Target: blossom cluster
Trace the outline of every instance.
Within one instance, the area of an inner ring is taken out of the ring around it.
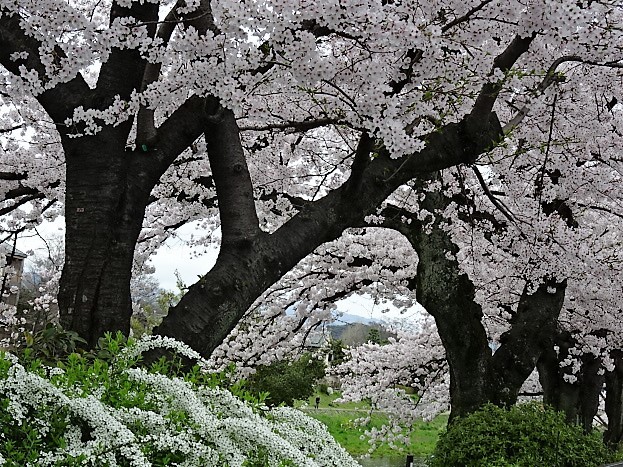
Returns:
[[[57,368],[48,368],[37,362],[20,363],[16,357],[6,353],[0,354],[0,403],[4,409],[0,439],[0,466],[17,460],[14,441],[25,435],[31,437],[29,465],[96,465],[141,467],[155,465],[203,466],[207,465],[238,466],[248,465],[353,466],[358,465],[333,439],[321,424],[294,409],[284,408],[269,409],[264,406],[243,401],[225,389],[191,379],[167,375],[153,369],[132,367],[139,351],[161,345],[179,350],[189,357],[195,356],[194,352],[179,343],[146,338],[119,351],[120,344],[113,340],[108,341],[109,349],[117,349],[116,356],[108,364],[101,360],[88,361],[75,353]]]

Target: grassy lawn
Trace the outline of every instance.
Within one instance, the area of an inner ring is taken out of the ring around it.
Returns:
[[[361,440],[360,438],[364,431],[375,427],[379,428],[388,420],[387,416],[381,413],[374,413],[369,424],[364,427],[355,426],[350,420],[366,416],[370,407],[366,402],[356,402],[340,403],[334,402],[341,394],[335,393],[329,396],[325,394],[316,394],[310,398],[308,402],[298,404],[306,413],[327,425],[329,431],[335,438],[351,455],[357,456],[366,455],[370,446],[367,439]],[[404,446],[405,452],[420,458],[431,454],[437,441],[439,431],[445,427],[447,422],[447,415],[442,415],[430,422],[417,422],[411,433],[411,442],[410,446]],[[373,453],[371,457],[382,457],[395,455],[399,453],[383,444]],[[318,411],[314,408],[316,395],[321,397]]]

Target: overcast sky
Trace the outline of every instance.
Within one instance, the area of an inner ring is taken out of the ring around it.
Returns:
[[[155,256],[150,260],[155,269],[154,275],[163,289],[176,290],[176,281],[175,272],[178,271],[183,281],[187,285],[194,283],[202,275],[208,272],[215,263],[217,255],[217,248],[199,256],[181,240],[188,240],[193,233],[193,225],[184,227],[178,231],[178,238],[172,238],[159,248]],[[381,313],[387,306],[375,304],[371,297],[361,296],[352,296],[338,303],[338,310],[343,312],[377,320],[409,319],[421,313],[421,308],[417,307],[407,310],[405,314],[390,305],[389,313]],[[32,250],[34,254],[47,255],[46,244],[43,239],[50,241],[55,237],[62,237],[64,233],[64,219],[60,218],[55,223],[47,223],[41,226],[37,230],[41,236],[33,235],[18,237],[17,248],[27,253]],[[26,269],[30,266],[28,258],[26,258]]]

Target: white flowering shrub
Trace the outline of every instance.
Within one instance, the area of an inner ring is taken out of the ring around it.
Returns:
[[[333,439],[322,424],[293,409],[281,407],[269,410],[261,398],[255,398],[236,385],[227,390],[222,387],[223,376],[202,370],[202,361],[187,371],[164,359],[148,367],[137,366],[141,352],[157,346],[173,349],[190,359],[198,355],[177,341],[156,336],[126,343],[120,335],[115,338],[107,335],[98,354],[108,356],[103,359],[90,354],[73,353],[53,367],[44,365],[27,350],[20,359],[9,353],[0,353],[0,465],[9,466],[189,466],[341,466],[358,465]]]
[[[0,349],[14,347],[19,341],[20,335],[24,330],[25,318],[20,316],[19,315],[16,307],[5,303],[0,303]]]

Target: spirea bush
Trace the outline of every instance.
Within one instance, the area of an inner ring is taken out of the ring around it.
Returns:
[[[203,362],[197,354],[179,342],[164,337],[148,337],[126,344],[121,336],[106,336],[98,354],[71,354],[54,367],[46,366],[28,350],[21,359],[9,353],[0,353],[0,465],[7,466],[189,466],[353,466],[358,465],[333,439],[320,423],[293,409],[281,407],[268,410],[261,398],[252,396],[237,384],[228,390],[223,388],[223,376],[211,374],[201,368]],[[141,353],[155,347],[165,347],[178,352],[186,358],[195,358],[200,363],[186,371],[164,359],[148,367],[137,366]]]
[[[441,435],[429,465],[433,467],[463,466],[502,467],[532,467],[537,466],[568,467],[594,467],[612,461],[612,453],[605,448],[599,431],[586,435],[580,426],[567,424],[563,414],[550,408],[544,408],[539,402],[515,405],[509,409],[503,409],[491,404],[485,406],[480,410],[457,420]]]

